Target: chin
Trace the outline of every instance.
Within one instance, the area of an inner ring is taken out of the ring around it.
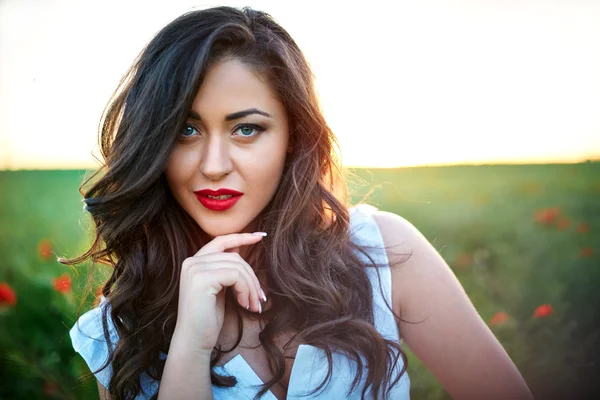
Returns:
[[[231,213],[232,215],[221,214],[218,212],[215,213],[208,211],[212,215],[197,215],[194,219],[203,232],[212,238],[229,234],[254,232],[253,227],[256,227],[256,221],[257,215],[246,210],[245,210],[242,215],[235,213]]]
[[[242,225],[234,226],[226,224],[220,223],[222,224],[216,223],[205,224],[207,223],[197,223],[200,227],[205,233],[207,235],[213,238],[217,236],[220,236],[237,233],[241,233],[245,227]]]
[[[217,236],[222,236],[235,233],[239,233],[240,232],[235,230],[221,229],[215,229],[205,228],[201,226],[202,230],[209,236],[213,238]]]

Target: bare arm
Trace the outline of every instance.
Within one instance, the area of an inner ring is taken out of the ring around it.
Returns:
[[[169,350],[159,389],[158,400],[213,400],[210,372],[210,353],[202,350],[196,351],[196,347],[182,329],[176,327],[173,336]]]
[[[97,383],[99,392],[99,399],[102,400],[111,400],[111,398],[107,389],[98,381]]]
[[[190,350],[189,343],[185,347],[186,342],[181,340],[176,341],[176,335],[174,333],[159,389],[159,400],[169,399],[170,400],[199,399],[212,400],[212,387],[210,379],[210,355],[199,354]],[[98,381],[99,396],[100,400],[111,400],[108,390]]]
[[[386,246],[396,246],[388,251],[392,273],[393,309],[405,320],[421,323],[411,324],[400,321],[399,327],[401,335],[412,351],[436,377],[452,398],[464,400],[479,399],[534,399],[523,378],[505,350],[479,315],[452,270],[425,237],[408,221],[393,213],[379,211],[374,214]],[[407,260],[394,268],[393,263],[400,260]],[[400,254],[408,254],[412,251],[413,255],[409,258]]]
[[[185,259],[182,264],[179,292],[177,320],[161,379],[159,386],[158,400],[213,400],[210,361],[212,351],[222,328],[225,309],[225,289],[230,286],[236,291],[238,304],[258,313],[261,309],[261,301],[266,301],[258,279],[253,269],[239,254],[240,247],[252,245],[261,240],[267,233],[261,232],[232,234],[217,236],[192,256]],[[100,396],[107,396],[106,389],[99,384]]]
[[[252,307],[253,311],[259,312],[261,308],[261,292],[260,283],[252,268],[238,253],[240,247],[254,244],[264,237],[265,233],[259,232],[255,234],[246,233],[217,236],[198,251],[195,255],[184,260],[181,271],[177,319],[159,389],[159,400],[213,400],[210,361],[212,351],[218,339],[223,323],[225,311],[225,289],[230,286],[236,291],[239,304],[247,308]]]

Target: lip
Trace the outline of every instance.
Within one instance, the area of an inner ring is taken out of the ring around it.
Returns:
[[[208,189],[204,189],[197,191],[193,192],[197,195],[200,195],[204,196],[209,195],[213,196],[226,195],[231,195],[240,196],[244,194],[242,193],[232,189],[224,188],[220,188],[216,190]]]
[[[198,191],[194,192],[197,198],[202,205],[208,209],[215,211],[223,211],[233,207],[241,197],[243,193],[230,189],[222,188],[217,190],[205,189]],[[233,197],[226,199],[220,200],[207,197],[207,195],[215,196],[224,195],[232,195]]]

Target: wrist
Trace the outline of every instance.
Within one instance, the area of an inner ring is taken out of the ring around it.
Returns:
[[[169,351],[171,355],[171,351],[190,354],[196,357],[207,358],[210,362],[210,360],[214,346],[214,344],[208,344],[204,341],[199,339],[192,333],[180,325],[176,325],[171,341]]]

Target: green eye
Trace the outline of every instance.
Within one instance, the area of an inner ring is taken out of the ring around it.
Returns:
[[[250,135],[254,130],[255,129],[247,126],[240,128],[240,132],[245,136]]]
[[[238,136],[250,138],[257,136],[266,129],[258,125],[248,124],[238,126],[234,132],[239,132]],[[181,135],[182,138],[190,138],[194,136],[200,132],[194,126],[188,124],[184,129]]]
[[[240,131],[242,137],[254,137],[256,136],[265,130],[265,129],[257,125],[247,124],[245,125],[240,125],[236,130],[236,132]],[[255,134],[254,135],[251,133],[255,132]]]
[[[188,137],[193,136],[194,132],[197,132],[196,128],[195,128],[191,125],[187,125],[184,129],[182,136],[184,137]]]

